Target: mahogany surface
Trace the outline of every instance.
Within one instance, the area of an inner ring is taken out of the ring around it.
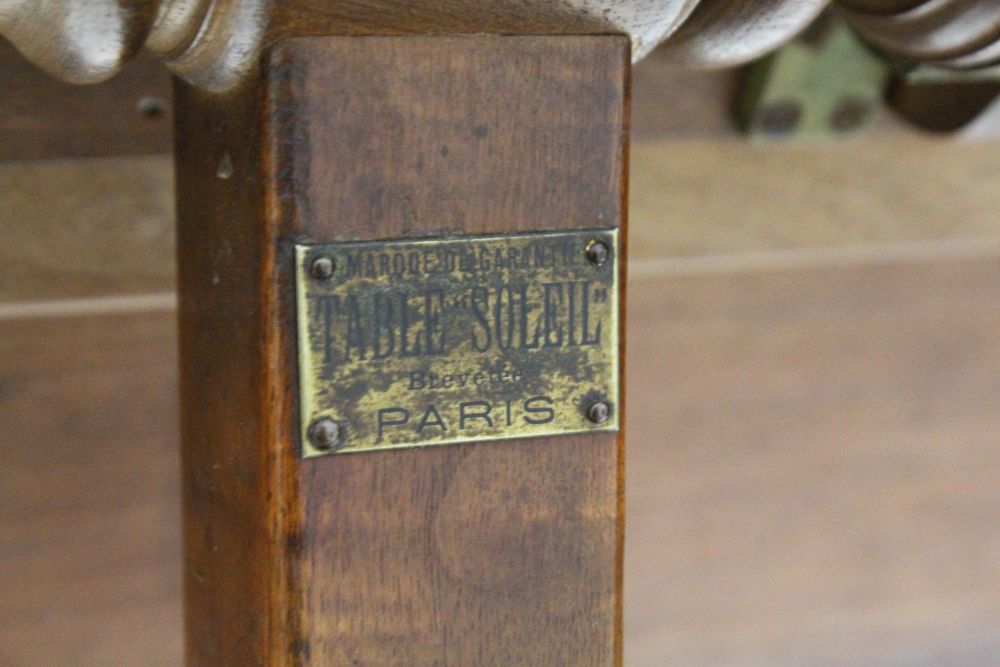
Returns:
[[[222,97],[182,84],[177,88],[182,424],[185,506],[187,655],[191,665],[423,665],[620,664],[622,439],[614,434],[572,436],[298,460],[289,242],[298,237],[318,241],[435,236],[452,230],[473,233],[619,226],[624,223],[628,41],[621,37],[477,37],[316,38],[291,40],[272,50],[259,84]]]

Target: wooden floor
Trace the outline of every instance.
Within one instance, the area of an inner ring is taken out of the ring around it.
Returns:
[[[842,145],[752,146],[732,140],[667,141],[641,136],[633,149],[629,355],[628,512],[626,566],[626,664],[630,667],[995,667],[1000,655],[1000,220],[1000,144],[964,145],[896,135],[890,143],[870,138]],[[0,499],[0,666],[168,667],[180,664],[178,461],[169,159],[154,158],[0,164]]]
[[[631,357],[626,596],[627,664],[634,666],[692,665],[711,667],[808,665],[814,667],[866,665],[918,667],[996,665],[1000,651],[1000,333],[1000,257],[986,259],[821,267],[803,270],[706,274],[636,281],[631,288]]]
[[[174,314],[154,312],[128,316],[34,318],[0,321],[0,613],[0,665],[7,667],[161,667],[175,667],[181,663],[179,485]]]
[[[1000,415],[1000,263],[1000,258],[950,259],[768,271],[718,271],[635,280],[631,290],[629,484],[626,598],[627,664],[631,666],[940,665],[993,665],[1000,650]],[[0,432],[4,434],[0,513],[0,665],[179,665],[179,589],[174,322],[170,311],[96,317],[16,319],[0,323]]]

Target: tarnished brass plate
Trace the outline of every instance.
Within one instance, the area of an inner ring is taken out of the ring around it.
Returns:
[[[619,242],[617,230],[581,230],[570,232],[296,246],[297,303],[302,453],[304,457],[385,449],[618,429],[619,377]]]

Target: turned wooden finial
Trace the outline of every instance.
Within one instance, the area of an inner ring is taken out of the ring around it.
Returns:
[[[29,58],[44,69],[68,81],[82,83],[99,81],[109,77],[142,48],[157,11],[157,2],[153,0],[102,0],[97,2],[52,0],[0,0],[0,32]]]
[[[375,0],[365,2],[285,0],[0,0],[0,32],[36,64],[61,79],[81,83],[102,81],[117,72],[143,47],[165,61],[177,74],[202,87],[221,90],[232,86],[250,69],[262,47],[279,38],[306,35],[485,33],[559,34],[626,33],[632,38],[634,59],[638,59],[683,27],[676,51],[678,62],[700,65],[718,65],[751,58],[789,38],[815,16],[829,0],[781,0],[771,3],[724,0]],[[729,39],[731,47],[720,47],[716,41]],[[743,34],[727,34],[734,27]]]
[[[61,79],[81,83],[101,81],[113,75],[144,47],[166,62],[178,75],[201,87],[218,90],[232,87],[250,70],[262,47],[281,38],[314,35],[510,33],[531,34],[626,33],[632,38],[634,59],[639,59],[663,41],[666,57],[681,65],[699,67],[729,66],[751,60],[789,40],[817,16],[832,0],[369,0],[365,2],[292,0],[0,0],[0,32],[35,63]],[[1000,7],[995,0],[839,0],[840,10],[871,43],[889,54],[954,67],[980,67],[1000,62]]]
[[[208,88],[225,88],[235,83],[259,50],[268,21],[268,6],[272,4],[266,0],[0,0],[0,32],[31,60],[54,76],[75,83],[90,83],[102,81],[114,75],[144,47],[167,62],[178,74]]]

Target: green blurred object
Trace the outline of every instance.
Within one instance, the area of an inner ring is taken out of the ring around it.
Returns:
[[[890,64],[869,50],[842,21],[832,16],[824,16],[803,36],[751,66],[737,108],[740,127],[752,139],[766,141],[798,139],[826,139],[854,133],[864,128],[880,104],[890,71]]]

